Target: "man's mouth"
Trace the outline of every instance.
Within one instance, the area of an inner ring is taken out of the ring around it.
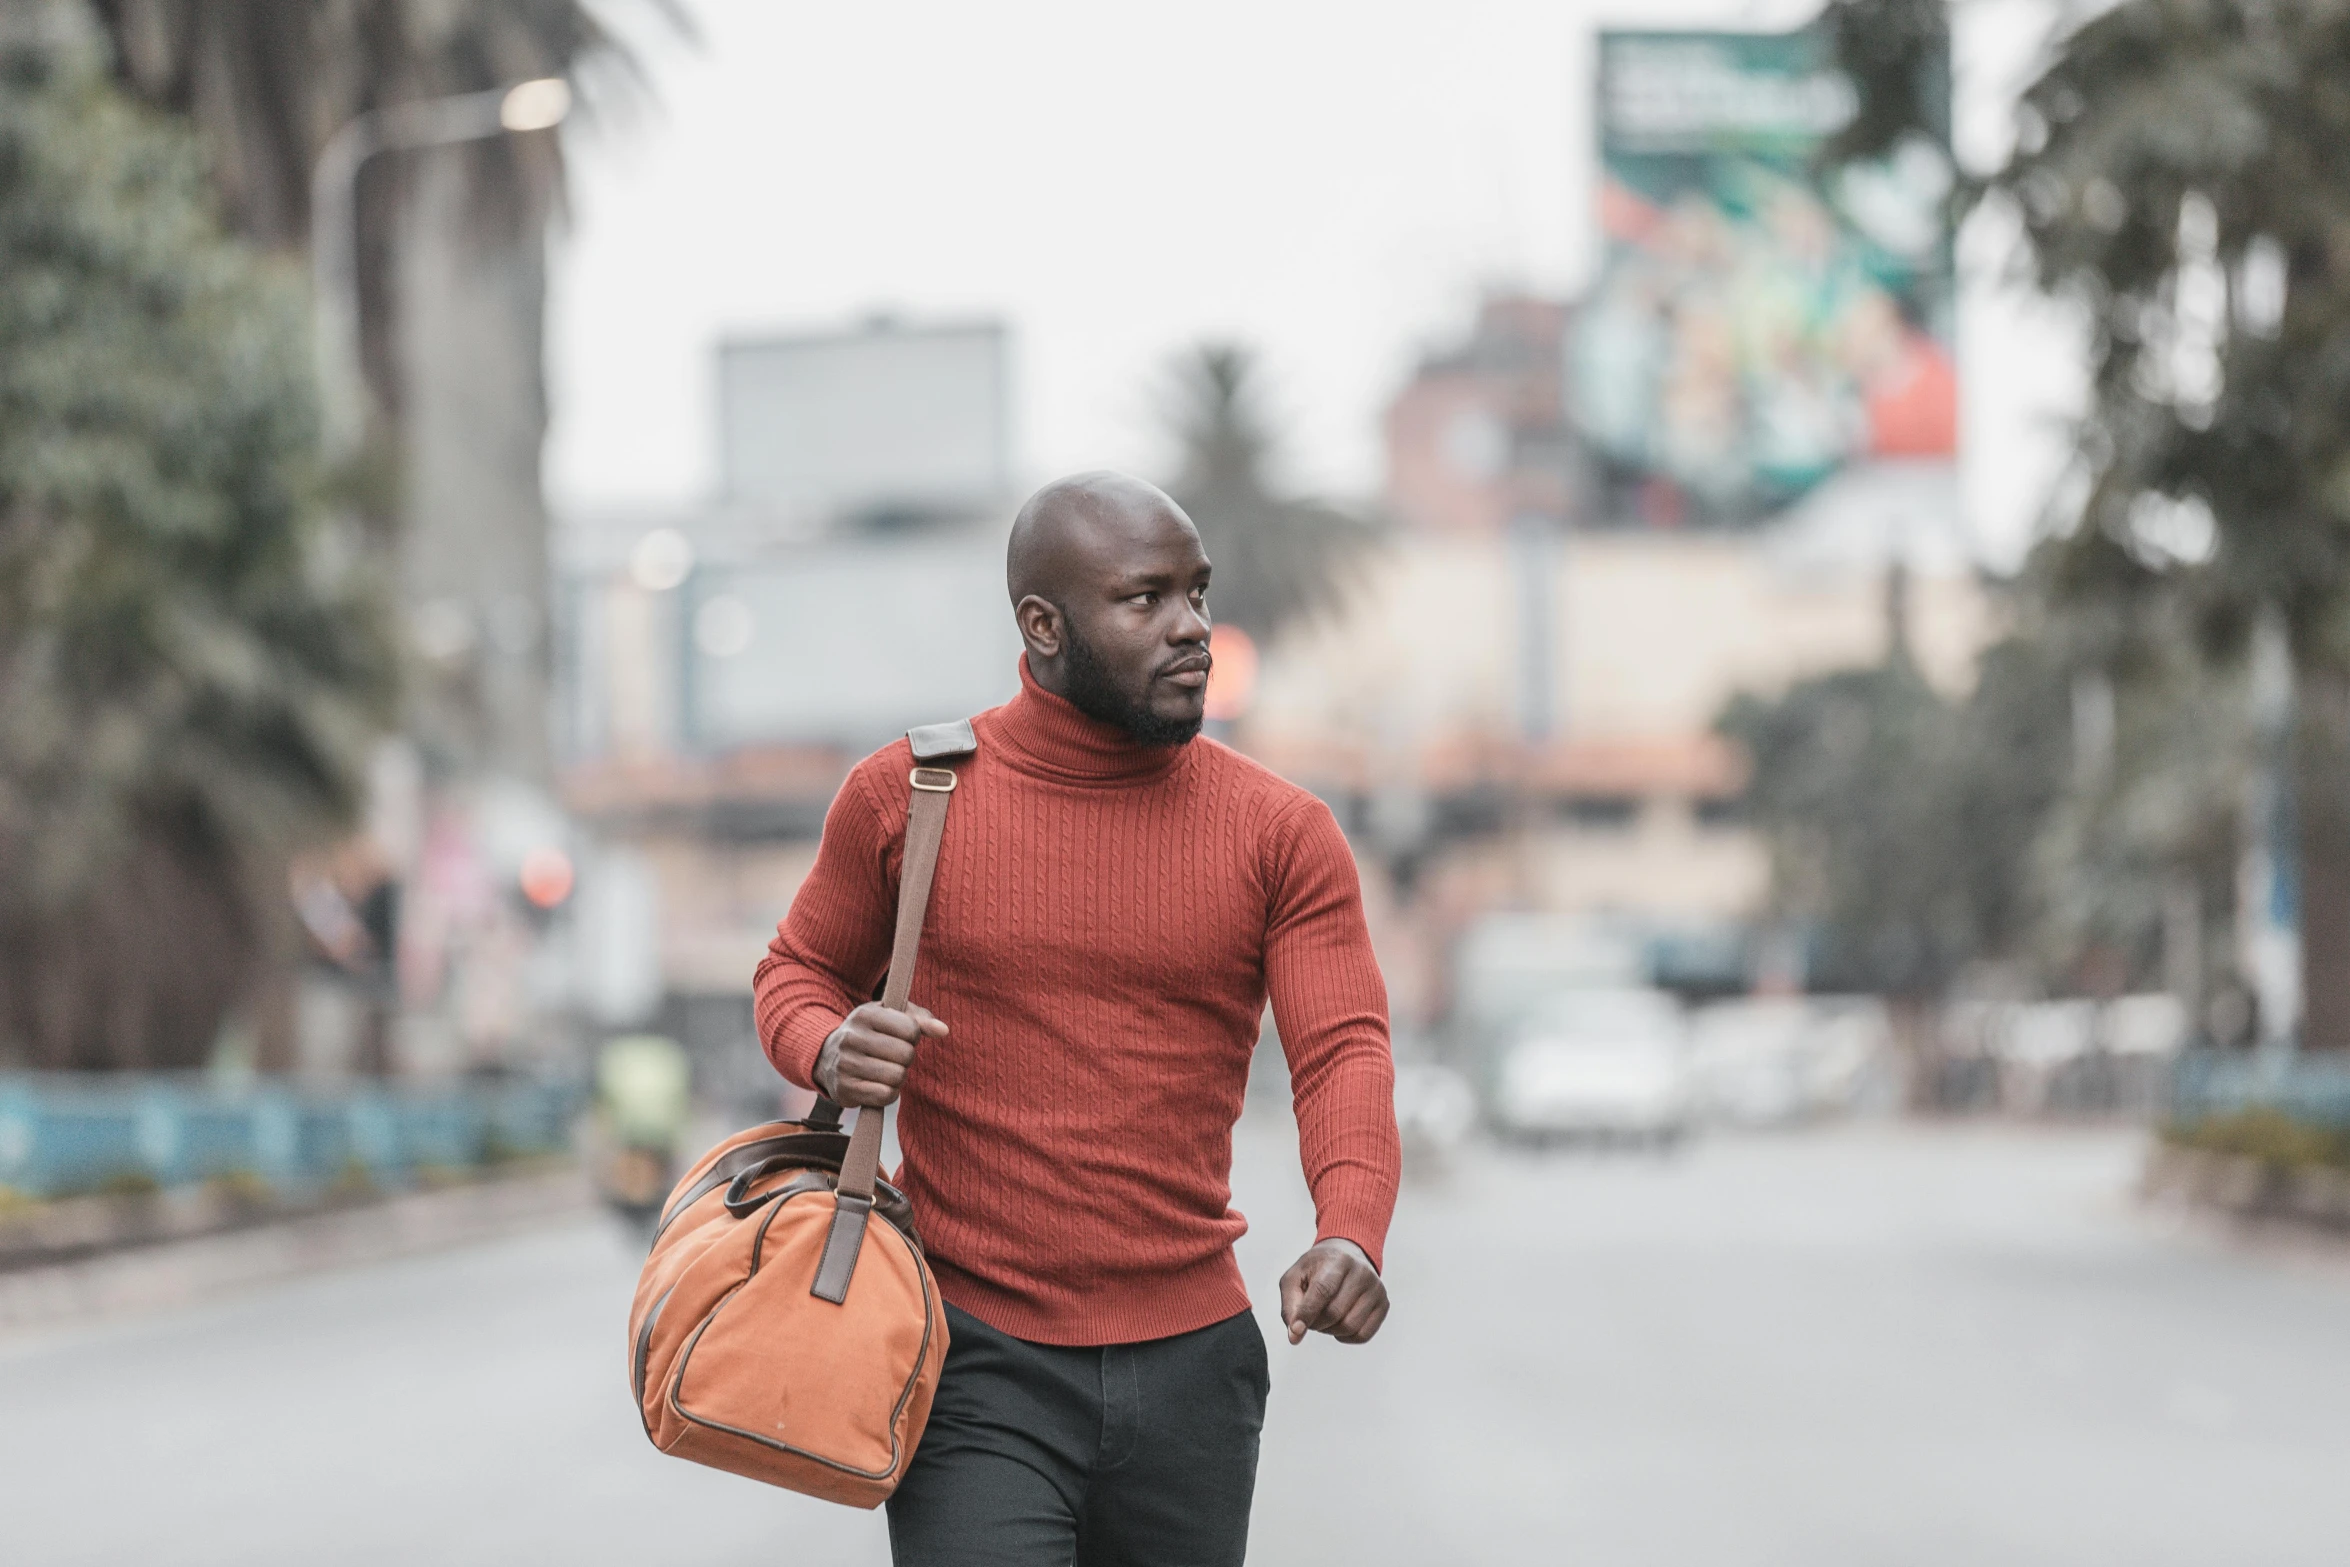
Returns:
[[[1211,656],[1203,654],[1176,661],[1160,672],[1160,677],[1190,689],[1202,688],[1207,681],[1212,662]]]

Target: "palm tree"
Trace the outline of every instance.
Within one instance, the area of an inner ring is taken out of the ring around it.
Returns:
[[[546,522],[538,468],[547,417],[542,368],[546,227],[562,196],[562,147],[555,133],[536,133],[375,160],[362,172],[356,207],[361,366],[371,401],[368,453],[350,479],[377,545],[394,558],[399,592],[410,614],[426,608],[470,634],[411,664],[408,724],[439,774],[462,777],[488,771],[540,779],[547,773]],[[364,111],[548,76],[626,78],[631,58],[588,5],[568,0],[84,0],[111,42],[121,84],[150,103],[188,119],[202,138],[231,225],[269,249],[296,250],[308,240],[310,172],[329,135]],[[671,0],[640,0],[682,29],[685,18]]]
[[[1330,609],[1339,602],[1374,535],[1366,523],[1324,502],[1278,494],[1270,475],[1277,445],[1262,400],[1254,355],[1239,345],[1209,343],[1182,355],[1170,372],[1166,414],[1179,451],[1178,471],[1168,491],[1196,522],[1215,570],[1213,601],[1216,619],[1266,640],[1290,624]]]
[[[402,661],[400,712],[380,715],[417,742],[431,779],[460,786],[487,773],[538,779],[548,772],[547,528],[538,463],[547,420],[542,367],[546,227],[562,196],[561,141],[543,132],[371,161],[354,191],[360,368],[369,391],[363,455],[334,479],[376,577],[405,612],[444,629],[437,657],[415,648]],[[556,0],[5,0],[14,11],[75,19],[99,36],[117,85],[188,126],[229,227],[266,252],[297,253],[309,240],[311,171],[329,136],[361,112],[554,74],[625,86],[632,62],[585,4]],[[234,975],[256,1025],[263,1063],[285,1065],[292,1049],[294,941],[284,851],[264,867],[242,872],[243,923],[174,922],[173,930],[227,932],[228,962],[194,949],[181,953],[183,975]],[[640,0],[649,9],[683,22],[670,0]],[[452,623],[473,633],[453,645],[444,636]],[[152,943],[158,963],[176,945]],[[181,878],[201,892],[206,873]]]
[[[588,7],[573,0],[497,0],[462,6],[396,0],[86,0],[113,46],[113,66],[122,85],[146,101],[191,120],[211,155],[210,166],[232,227],[257,244],[276,249],[299,249],[309,240],[310,173],[328,137],[356,115],[398,103],[489,89],[534,77],[566,76],[602,62],[628,68],[628,54]],[[468,166],[467,236],[485,245],[537,238],[561,192],[561,144],[553,137],[514,137],[477,142],[454,157]],[[368,172],[361,203],[363,289],[379,350],[385,338],[398,205],[412,191],[414,170],[390,158]],[[396,407],[399,383],[389,356],[379,351],[368,366],[380,401]],[[646,2],[684,25],[682,14],[664,0]]]
[[[2056,581],[2076,609],[2091,616],[2185,603],[2206,653],[2234,660],[2262,623],[2279,631],[2295,677],[2290,760],[2297,827],[2305,1047],[2350,1051],[2350,481],[2350,248],[2342,241],[2350,200],[2350,7],[2322,0],[2122,0],[2062,34],[2019,107],[2016,149],[2005,165],[1977,186],[2013,214],[2039,287],[2077,305],[2090,331],[2092,397],[2078,446],[2089,497],[2062,545]],[[1837,0],[1828,13],[1863,104],[1843,156],[1870,156],[1911,132],[1902,83],[1939,18],[1935,0]]]
[[[122,100],[88,56],[57,33],[9,26],[0,40],[0,1057],[49,1068],[201,1065],[227,1012],[248,999],[283,903],[286,857],[350,820],[369,742],[390,714],[390,643],[369,573],[321,531],[315,417],[301,299],[280,267],[220,232],[197,145],[182,127]]]

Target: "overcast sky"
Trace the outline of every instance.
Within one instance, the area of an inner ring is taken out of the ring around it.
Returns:
[[[1368,494],[1379,484],[1378,414],[1422,347],[1460,329],[1481,287],[1504,283],[1568,292],[1587,279],[1593,258],[1592,33],[1603,24],[1786,26],[1811,6],[1655,0],[1635,6],[1528,0],[1456,0],[1406,5],[1315,0],[1196,0],[1165,6],[1013,0],[819,6],[764,0],[690,0],[698,41],[644,34],[652,101],[572,130],[574,220],[556,247],[549,482],[558,505],[693,501],[714,481],[711,345],[727,334],[842,325],[879,309],[912,318],[1002,315],[1016,334],[1017,463],[1032,478],[1095,464],[1163,469],[1153,413],[1154,378],[1172,353],[1207,336],[1245,340],[1263,352],[1289,436],[1293,478],[1326,491]],[[2060,452],[2041,416],[2075,384],[2060,332],[1975,288],[1961,311],[1969,515],[1995,556],[2013,554]],[[2037,33],[2039,0],[1977,0],[1959,38],[1961,143],[1996,152],[2013,83]],[[607,0],[599,9],[628,24],[641,0]]]

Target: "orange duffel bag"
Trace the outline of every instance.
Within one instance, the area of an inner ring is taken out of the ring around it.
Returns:
[[[630,1378],[647,1435],[665,1453],[832,1501],[870,1508],[886,1500],[904,1476],[927,1418],[949,1339],[943,1308],[902,1194],[878,1177],[884,1111],[860,1108],[850,1134],[840,1132],[840,1107],[822,1100],[808,1120],[771,1122],[733,1135],[706,1154],[681,1181],[664,1210],[634,1298],[629,1329]],[[881,1001],[905,1009],[954,772],[945,766],[915,766],[892,955]],[[917,729],[911,736],[917,763],[934,764],[968,756],[976,744],[968,722]]]

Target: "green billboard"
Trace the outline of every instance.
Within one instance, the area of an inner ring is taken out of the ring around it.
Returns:
[[[1918,137],[1881,161],[1823,177],[1815,166],[1820,145],[1852,116],[1853,87],[1828,61],[1824,34],[1809,29],[1786,34],[1613,31],[1599,37],[1598,98],[1603,254],[1599,278],[1579,314],[1569,368],[1570,406],[1605,478],[1606,509],[1618,520],[1735,525],[1768,516],[1854,463],[1951,460],[1956,452],[1957,388],[1952,348],[1952,265],[1946,214],[1952,171],[1941,145]],[[1947,106],[1947,62],[1940,67],[1938,101]]]

